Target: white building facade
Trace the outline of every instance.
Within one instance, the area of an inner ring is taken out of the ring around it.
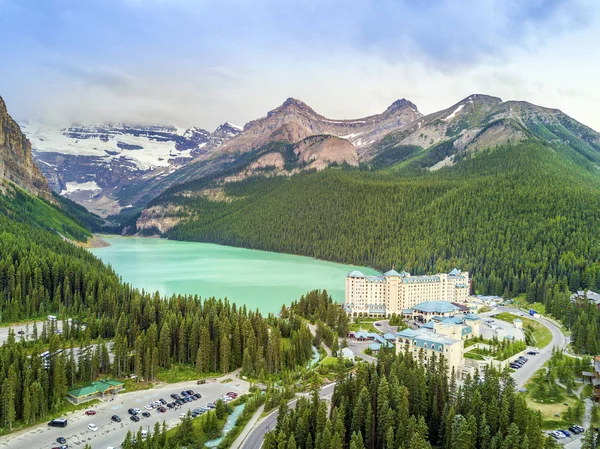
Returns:
[[[382,275],[376,276],[365,275],[359,271],[353,271],[346,276],[344,309],[352,316],[368,316],[377,317],[382,316],[401,315],[404,309],[410,309],[423,302],[444,300],[445,301],[463,303],[468,302],[470,281],[469,273],[454,269],[449,274],[414,276],[404,271],[400,273],[391,270]]]

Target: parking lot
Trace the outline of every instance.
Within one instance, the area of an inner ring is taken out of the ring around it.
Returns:
[[[569,447],[580,444],[580,440],[583,436],[585,429],[580,426],[576,425],[566,429],[561,429],[549,431],[548,430],[547,434],[563,445],[569,445]]]
[[[196,385],[196,382],[184,382],[176,384],[170,384],[148,390],[120,394],[113,401],[108,400],[89,408],[97,413],[92,416],[85,415],[85,409],[63,417],[68,418],[68,425],[64,428],[49,427],[46,423],[33,427],[25,431],[0,438],[0,448],[21,449],[48,449],[59,446],[56,438],[64,437],[69,448],[82,448],[87,443],[93,448],[103,449],[120,446],[129,430],[135,434],[140,428],[152,431],[155,423],[165,421],[168,427],[172,427],[179,423],[181,414],[216,401],[228,392],[243,393],[247,392],[248,384],[236,378],[233,382],[223,384],[218,382],[208,382],[203,385]],[[145,413],[145,406],[162,398],[168,402],[173,402],[170,394],[180,394],[184,390],[191,390],[201,394],[201,398],[178,406],[161,413],[154,409],[148,411],[150,417],[142,417],[139,422],[134,422],[130,419],[129,408],[136,408]],[[112,415],[118,415],[121,419],[120,424],[111,420]],[[98,427],[97,431],[87,430],[91,423]]]

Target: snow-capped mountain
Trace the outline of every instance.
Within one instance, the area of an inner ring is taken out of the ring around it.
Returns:
[[[123,208],[132,205],[120,203],[122,197],[135,198],[135,190],[140,183],[148,184],[154,179],[158,180],[174,172],[190,161],[207,152],[211,151],[239,133],[242,128],[226,123],[218,127],[214,133],[195,127],[187,129],[165,126],[141,126],[121,124],[89,125],[73,125],[67,128],[34,122],[22,122],[21,128],[32,144],[34,157],[53,190],[83,205],[92,211],[104,216],[117,213]]]

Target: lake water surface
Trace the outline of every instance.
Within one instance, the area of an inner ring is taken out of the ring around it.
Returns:
[[[344,285],[346,273],[358,268],[366,274],[375,274],[375,270],[318,260],[312,258],[203,243],[170,241],[165,239],[116,237],[101,237],[112,246],[91,250],[94,254],[114,268],[124,281],[136,287],[151,292],[158,290],[162,295],[180,294],[197,294],[203,297],[227,298],[238,305],[245,304],[252,309],[258,308],[263,314],[279,311],[283,303],[288,304],[311,289],[326,289],[339,303],[344,301]]]

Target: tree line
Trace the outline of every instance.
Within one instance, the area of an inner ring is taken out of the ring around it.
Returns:
[[[383,351],[378,364],[359,365],[353,374],[339,378],[330,404],[318,398],[318,388],[314,390],[311,398],[300,398],[295,407],[288,411],[286,404],[281,405],[276,427],[266,435],[263,447],[267,449],[320,449],[339,448],[362,449],[429,449],[433,447],[448,449],[508,449],[551,448],[558,447],[553,440],[542,433],[542,418],[539,412],[528,409],[524,397],[515,392],[514,384],[508,373],[500,373],[490,368],[485,374],[485,378],[467,378],[463,385],[457,386],[448,375],[444,357],[434,361],[427,369],[409,354]]]
[[[136,289],[122,282],[113,270],[87,251],[63,240],[60,236],[32,223],[10,219],[8,213],[0,216],[0,322],[11,322],[43,316],[50,313],[63,317],[63,334],[59,336],[52,325],[33,330],[38,336],[36,342],[24,341],[12,334],[0,349],[0,426],[10,427],[18,421],[29,425],[48,413],[59,411],[64,405],[67,390],[107,375],[122,377],[135,373],[141,380],[155,380],[160,370],[167,370],[174,364],[194,365],[198,373],[225,373],[237,368],[254,377],[267,376],[303,365],[310,359],[312,337],[304,321],[293,312],[282,318],[273,316],[263,317],[260,312],[237,306],[224,299],[177,295],[166,298]],[[53,355],[48,366],[40,354],[48,349]],[[106,340],[112,340],[113,362],[109,360]],[[74,355],[73,347],[78,347],[80,357]]]

